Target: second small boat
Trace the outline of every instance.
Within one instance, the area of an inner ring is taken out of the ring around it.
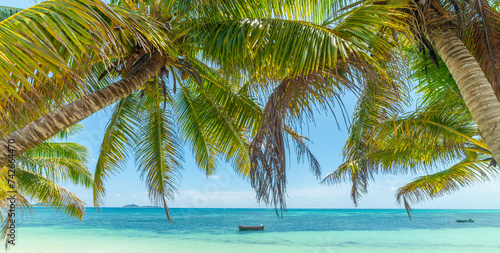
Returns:
[[[456,222],[473,222],[475,221],[471,219],[465,220],[463,220],[457,219]]]

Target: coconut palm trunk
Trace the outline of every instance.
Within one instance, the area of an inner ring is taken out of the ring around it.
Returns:
[[[427,35],[434,47],[436,51],[443,60],[451,73],[459,88],[462,96],[473,118],[492,153],[496,161],[500,161],[500,105],[494,93],[490,83],[481,69],[477,61],[470,53],[460,39],[451,30],[430,30]]]
[[[13,132],[0,140],[0,169],[9,162],[11,153],[7,149],[9,144],[14,146],[14,156],[17,157],[65,129],[72,126],[96,112],[126,97],[144,85],[164,64],[164,56],[157,52],[135,70],[133,68],[125,78],[106,87],[96,91],[73,102],[49,113]],[[14,140],[14,144],[10,144],[9,140]]]

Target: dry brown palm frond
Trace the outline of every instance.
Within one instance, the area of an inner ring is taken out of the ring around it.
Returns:
[[[284,137],[284,121],[292,119],[299,120],[303,117],[311,117],[313,103],[316,101],[325,106],[329,105],[329,101],[332,95],[328,82],[323,78],[321,74],[316,72],[305,77],[300,77],[288,79],[282,81],[270,96],[264,110],[264,117],[256,136],[253,140],[250,147],[252,169],[251,170],[252,187],[256,188],[257,194],[257,199],[266,203],[278,206],[283,210],[285,209],[286,163],[286,140]]]
[[[500,13],[491,7],[487,0],[474,0],[469,6],[470,11],[466,14],[466,22],[464,32],[464,43],[478,62],[482,70],[491,84],[497,98],[500,102],[500,77],[499,73],[500,69]]]

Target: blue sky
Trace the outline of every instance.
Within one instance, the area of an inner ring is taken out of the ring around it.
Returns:
[[[190,150],[186,148],[184,168],[175,199],[168,205],[175,207],[211,208],[220,207],[267,207],[256,203],[254,192],[249,182],[243,179],[235,173],[229,164],[221,164],[217,170],[216,175],[208,177],[196,167]],[[354,208],[350,196],[350,187],[347,183],[337,186],[322,186],[309,171],[307,164],[297,164],[293,155],[287,172],[288,182],[288,195],[287,204],[289,208]],[[339,132],[331,113],[327,115],[323,114],[316,114],[316,124],[311,126],[302,133],[312,140],[311,149],[318,159],[322,167],[324,175],[334,170],[341,162],[341,151],[347,137],[345,124]],[[500,208],[500,184],[499,180],[468,187],[454,194],[413,206],[417,208]],[[121,206],[133,203],[140,205],[151,205],[145,185],[140,179],[140,175],[136,170],[134,163],[130,161],[125,171],[118,175],[109,179],[106,183],[107,196],[105,206]],[[368,194],[359,202],[359,208],[402,208],[395,203],[394,193],[396,189],[417,176],[398,176],[388,175],[376,177],[376,181],[371,183]],[[80,123],[86,126],[84,131],[72,140],[87,147],[91,153],[91,160],[88,165],[93,171],[103,135],[105,126],[108,121],[111,107],[97,113]],[[70,185],[65,185],[68,189],[74,192],[90,206],[92,205],[92,190]],[[0,5],[22,8],[27,8],[35,3],[30,0],[0,0]],[[343,100],[350,113],[357,99],[352,95],[346,95]],[[341,111],[336,111],[339,117]]]

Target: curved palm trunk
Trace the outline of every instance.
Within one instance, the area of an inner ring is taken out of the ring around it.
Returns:
[[[7,151],[8,141],[12,139],[16,142],[13,144],[15,151],[15,158],[65,129],[88,117],[94,113],[126,97],[142,86],[159,70],[164,66],[164,57],[159,52],[155,53],[138,69],[132,73],[129,73],[127,77],[104,88],[96,91],[79,99],[74,102],[57,109],[28,124],[5,137],[0,140],[0,169],[8,163],[10,152]]]
[[[470,53],[459,38],[450,30],[441,31],[433,30],[427,34],[436,51],[443,60],[451,73],[459,88],[462,96],[473,118],[486,142],[496,161],[500,161],[500,105],[487,78],[482,71],[478,63]]]

